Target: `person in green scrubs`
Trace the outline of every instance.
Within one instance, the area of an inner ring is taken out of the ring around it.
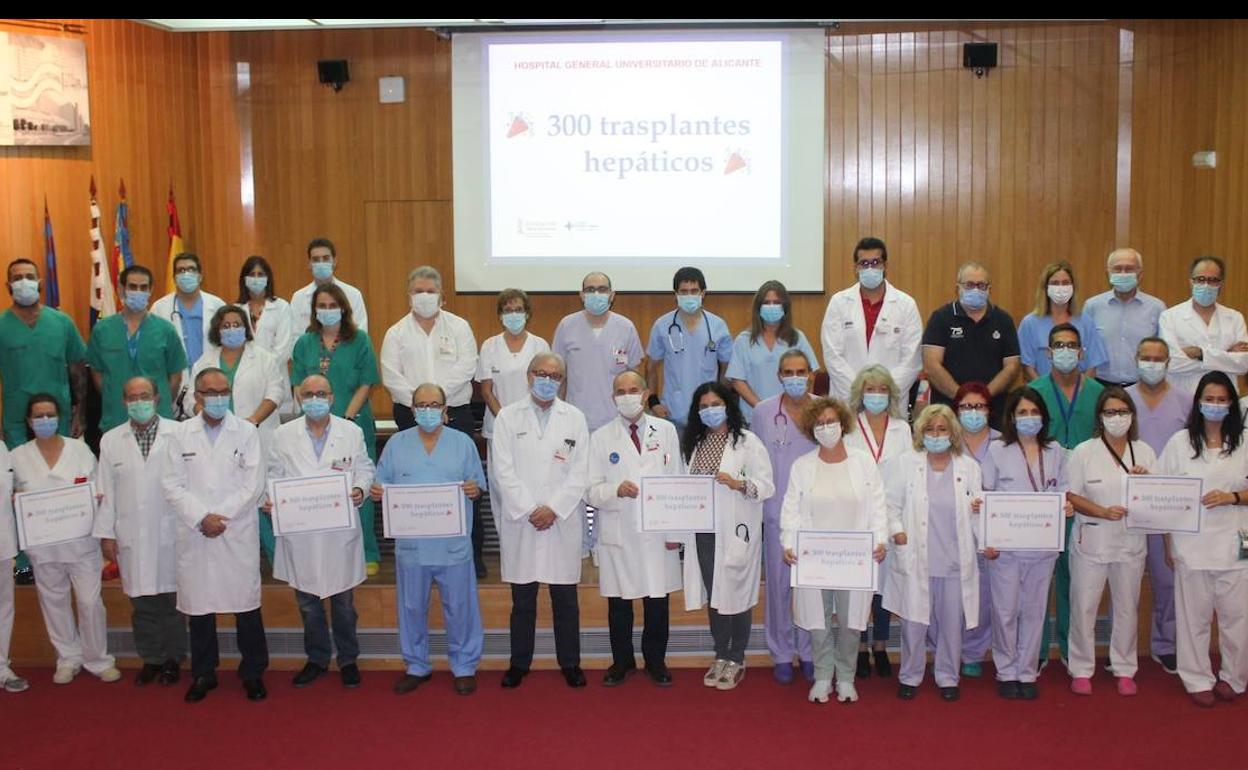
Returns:
[[[1104,388],[1098,381],[1080,372],[1080,364],[1085,354],[1079,329],[1069,322],[1053,326],[1049,334],[1048,343],[1052,366],[1049,375],[1030,381],[1029,386],[1042,396],[1050,415],[1049,435],[1068,451],[1091,438],[1097,421],[1096,404]],[[1067,549],[1060,554],[1055,568],[1056,612],[1056,631],[1061,659],[1065,662],[1068,656],[1071,576]],[[1046,630],[1040,654],[1042,664],[1047,661],[1052,629],[1046,621]],[[1069,545],[1074,518],[1067,518],[1066,541]]]
[[[69,316],[43,303],[39,267],[32,261],[20,257],[8,264],[7,283],[14,305],[0,316],[0,384],[3,390],[3,414],[0,424],[3,433],[0,437],[11,450],[28,441],[25,413],[30,397],[39,393],[50,393],[56,398],[60,420],[58,433],[76,438],[82,437],[87,392],[86,349],[79,331]],[[33,582],[33,573],[24,554],[18,553],[15,572],[20,583]]]
[[[357,328],[353,319],[352,307],[342,290],[334,283],[317,286],[312,296],[313,313],[308,330],[299,337],[294,346],[291,363],[291,382],[302,382],[308,375],[319,374],[329,378],[334,393],[350,395],[333,399],[332,414],[355,421],[363,431],[369,457],[376,462],[376,434],[374,417],[369,399],[372,390],[380,381],[375,352],[367,333]],[[366,571],[370,577],[378,572],[380,559],[379,547],[374,529],[375,508],[371,500],[366,500],[360,511],[364,540]]]
[[[128,420],[122,394],[124,384],[133,377],[146,376],[158,384],[158,414],[171,419],[173,415],[171,395],[178,392],[187,361],[180,335],[170,322],[152,315],[147,311],[153,279],[151,271],[146,267],[135,265],[123,270],[118,282],[123,305],[121,312],[99,320],[92,330],[87,347],[87,359],[94,382],[101,395],[102,410],[99,428],[102,434]]]

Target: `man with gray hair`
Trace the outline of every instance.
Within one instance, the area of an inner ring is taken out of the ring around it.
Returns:
[[[1136,353],[1141,340],[1158,335],[1160,314],[1166,309],[1164,303],[1158,298],[1145,293],[1139,289],[1139,280],[1143,271],[1142,256],[1133,248],[1119,248],[1109,253],[1107,260],[1108,279],[1112,289],[1089,298],[1084,304],[1083,314],[1094,326],[1103,343],[1109,358],[1108,363],[1097,370],[1098,380],[1107,385],[1112,384],[1127,387],[1139,381]]]

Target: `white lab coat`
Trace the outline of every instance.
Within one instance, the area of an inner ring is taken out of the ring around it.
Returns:
[[[1071,492],[1103,507],[1127,506],[1124,495],[1127,476],[1099,436],[1080,443],[1068,456],[1067,469]],[[1087,562],[1095,564],[1109,564],[1143,560],[1147,553],[1147,537],[1145,533],[1128,531],[1129,517],[1115,521],[1076,514],[1069,549]],[[1149,445],[1139,439],[1132,441],[1122,460],[1129,468],[1134,463],[1152,471],[1158,459]],[[1099,599],[1101,586],[1096,586]]]
[[[545,430],[541,426],[532,397],[504,407],[495,419],[491,465],[493,472],[492,502],[500,512],[501,577],[504,582],[518,584],[537,582],[552,584],[578,584],[581,576],[581,549],[584,521],[583,497],[588,485],[589,433],[583,412],[558,398],[552,404]],[[540,504],[550,507],[559,517],[549,529],[538,532],[527,519]]]
[[[931,611],[927,527],[929,508],[927,493],[927,454],[919,450],[897,458],[888,469],[886,485],[890,537],[902,531],[907,534],[907,545],[901,546],[890,543],[890,573],[882,606],[904,619],[925,624],[930,623]],[[972,513],[971,502],[983,496],[980,465],[970,455],[953,455],[954,487],[963,613],[967,630],[977,626],[979,613],[979,576],[977,566],[977,545],[979,538],[979,519]]]
[[[757,499],[752,499],[721,484],[715,484],[715,500],[717,524],[713,573],[713,587],[709,605],[722,614],[737,614],[748,610],[757,604],[760,584],[762,541],[762,503],[775,493],[771,464],[764,443],[753,433],[747,430],[735,445],[730,436],[718,469],[734,478],[751,481],[757,489]],[[706,604],[707,598],[697,555],[695,535],[685,537],[686,546],[684,564],[684,594],[686,611],[697,610]]]
[[[280,422],[280,407],[291,390],[288,367],[274,354],[253,340],[245,345],[235,372],[232,388],[233,413],[243,419],[249,418],[266,398],[278,407],[259,425],[262,459],[267,458],[272,446],[273,434]],[[209,344],[204,354],[193,366],[192,378],[206,368],[219,367],[221,348]],[[193,396],[188,406],[193,407]]]
[[[169,471],[163,479],[163,491],[177,515],[177,568],[178,610],[188,615],[247,612],[258,608],[261,604],[257,506],[264,492],[265,468],[261,456],[258,430],[247,421],[227,413],[215,442],[209,440],[202,413],[178,425],[169,437],[168,454]],[[214,539],[206,537],[199,530],[200,523],[209,512],[228,518],[226,531]]]
[[[642,451],[638,452],[632,441],[628,422],[618,418],[601,427],[591,435],[589,458],[589,485],[586,501],[596,509],[598,530],[599,588],[602,596],[635,599],[645,597],[663,597],[680,588],[681,580],[679,552],[666,549],[666,535],[641,532],[640,499],[616,496],[620,484],[628,480],[640,486],[642,476],[678,475],[684,473],[677,430],[670,421],[645,414],[637,427]]]
[[[1194,309],[1192,299],[1163,311],[1159,319],[1159,334],[1170,347],[1170,358],[1167,378],[1170,383],[1181,390],[1194,394],[1201,377],[1209,371],[1222,371],[1229,375],[1238,389],[1238,377],[1248,373],[1248,353],[1230,353],[1227,349],[1237,342],[1248,341],[1248,332],[1243,315],[1238,311],[1217,303],[1211,323],[1206,325]],[[1191,346],[1201,347],[1203,360],[1190,359],[1181,348]]]
[[[1189,570],[1227,571],[1232,570],[1248,570],[1248,560],[1239,560],[1239,530],[1248,528],[1248,505],[1227,505],[1201,509],[1200,531],[1196,533],[1171,533],[1169,537],[1174,561]],[[1205,448],[1195,460],[1186,430],[1177,433],[1168,441],[1157,464],[1159,474],[1202,478],[1204,493],[1219,490],[1229,492],[1240,491],[1248,475],[1248,447],[1241,443],[1231,455],[1225,457],[1219,449]]]
[[[847,468],[858,503],[854,510],[832,513],[844,524],[835,528],[850,530],[872,530],[877,543],[884,544],[888,534],[888,522],[883,478],[873,458],[865,452],[847,445]],[[799,457],[792,465],[780,517],[783,548],[795,549],[798,530],[824,528],[817,523],[811,494],[816,484],[819,465],[819,449]],[[793,592],[794,616],[797,626],[809,630],[824,629],[825,619],[821,589],[795,588]],[[849,607],[843,610],[843,619],[851,630],[865,630],[870,615],[873,596],[872,591],[850,591]]]
[[[183,338],[183,330],[180,318],[175,316],[175,301],[176,293],[170,293],[153,302],[150,312],[154,315],[170,322],[177,332],[179,339]],[[203,317],[202,318],[202,344],[205,352],[209,349],[208,334],[213,316],[218,309],[226,304],[221,298],[205,291],[201,291]],[[180,404],[182,409],[189,415],[194,406],[193,380],[191,380],[192,368],[196,362],[190,360],[188,355],[187,369],[183,373],[182,390],[177,394],[171,394],[175,408]]]
[[[48,466],[33,439],[13,449],[10,455],[13,472],[13,492],[20,493],[43,490],[72,484],[95,482],[96,462],[94,455],[82,440],[65,437],[63,450],[54,468]],[[99,557],[99,542],[94,536],[90,535],[67,542],[25,549],[32,564],[76,562]]]
[[[852,382],[862,368],[870,364],[879,364],[888,369],[902,394],[907,394],[922,369],[920,346],[923,330],[923,321],[913,298],[886,281],[886,292],[869,347],[866,338],[866,325],[859,283],[833,295],[829,301],[821,327],[821,337],[825,366],[829,376],[830,395],[843,400],[848,399]]]
[[[339,594],[365,581],[365,568],[362,532],[358,517],[353,514],[351,529],[277,536],[273,575],[296,589],[323,598]],[[322,475],[341,472],[349,473],[351,489],[357,488],[368,494],[374,475],[374,466],[368,455],[362,429],[351,421],[331,415],[328,436],[319,459],[316,455],[304,416],[280,426],[274,436],[274,444],[268,458],[269,482],[284,478]]]
[[[882,477],[887,477],[890,465],[892,461],[913,451],[911,425],[904,419],[890,417],[884,435],[883,447],[878,464],[878,469]],[[868,435],[870,428],[865,414],[860,413],[855,424],[855,430],[843,438],[846,447],[860,450],[874,457],[880,447],[875,444],[874,435]],[[887,554],[885,560],[877,566],[878,577],[876,594],[883,596],[886,589],[889,571]]]
[[[95,519],[94,534],[96,538],[116,540],[123,590],[130,598],[176,592],[176,516],[164,495],[161,482],[169,470],[168,447],[171,433],[178,427],[175,421],[158,417],[159,423],[155,440],[145,461],[140,450],[130,419],[109,431],[101,439],[97,483],[99,493],[103,496]]]
[[[4,444],[0,441],[0,563],[14,558],[18,551],[18,541],[12,504],[13,479],[11,455]],[[7,647],[0,650],[0,657],[4,656],[7,652]],[[7,580],[9,576],[0,574],[0,580]]]
[[[313,281],[295,292],[289,301],[292,323],[292,333],[296,339],[308,330],[313,313],[312,298],[318,283]],[[363,296],[359,289],[336,278],[330,279],[342,290],[351,308],[354,322],[358,330],[368,333],[368,315]]]
[[[264,309],[258,322],[253,325],[248,311],[247,323],[252,326],[253,341],[276,356],[283,367],[290,358],[295,339],[303,333],[307,328],[295,330],[292,325],[293,320],[290,305],[286,300],[274,297],[266,299]]]

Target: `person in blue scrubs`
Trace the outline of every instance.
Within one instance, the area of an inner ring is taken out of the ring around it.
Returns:
[[[1080,314],[1076,293],[1076,285],[1073,268],[1068,261],[1061,261],[1048,264],[1042,272],[1035,309],[1022,320],[1018,328],[1018,340],[1025,378],[1028,382],[1047,376],[1053,367],[1048,352],[1050,332],[1054,326],[1067,323],[1076,327],[1084,347],[1084,354],[1079,363],[1079,369],[1090,377],[1096,377],[1096,371],[1110,363],[1104,342],[1092,320]]]
[[[743,416],[748,423],[752,416],[753,407],[760,401],[780,394],[782,386],[777,375],[780,356],[794,348],[801,350],[810,362],[819,361],[805,334],[793,326],[791,300],[785,287],[780,281],[770,280],[761,285],[753,300],[750,329],[741,332],[735,339],[726,377],[740,398]]]
[[[647,351],[648,362],[646,379],[658,389],[660,369],[662,373],[661,397],[651,396],[651,406],[655,415],[670,420],[682,431],[685,425],[693,392],[701,383],[722,378],[732,354],[733,341],[726,322],[703,307],[707,288],[704,273],[696,267],[682,267],[674,274],[673,287],[676,297],[677,309],[660,316],[651,327]]]

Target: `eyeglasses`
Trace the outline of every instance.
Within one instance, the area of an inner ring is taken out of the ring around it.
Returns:
[[[1131,410],[1123,408],[1125,409],[1111,409],[1103,410],[1100,414],[1104,417],[1128,417],[1132,415]]]
[[[200,273],[199,269],[193,266],[185,266],[183,267],[179,267],[174,270],[175,275],[179,275],[191,273]]]
[[[1050,345],[1051,350],[1073,350],[1077,351],[1081,348],[1081,344],[1078,342],[1071,342],[1055,342]]]
[[[416,402],[413,406],[418,409],[439,409],[443,408],[444,404],[439,402]]]
[[[587,286],[582,289],[582,294],[610,294],[612,290],[610,286]]]
[[[529,371],[535,377],[544,377],[555,381],[560,382],[564,379],[564,375],[557,372],[548,372],[536,370]]]
[[[332,395],[329,391],[320,390],[322,391],[306,392],[302,394],[303,398],[313,398],[326,399]]]
[[[1192,283],[1200,285],[1215,286],[1220,286],[1224,280],[1220,277],[1212,276],[1194,276],[1190,279]]]
[[[856,262],[856,267],[860,269],[869,269],[882,267],[887,262],[882,258],[872,258],[870,259],[864,259]]]
[[[963,404],[958,406],[958,412],[978,412],[989,413],[989,406],[986,404]]]
[[[985,291],[990,288],[990,282],[986,281],[982,281],[980,282],[963,282],[959,285],[968,290],[978,290]]]
[[[229,397],[232,392],[228,389],[220,391],[196,390],[197,394],[206,398],[211,397]]]

